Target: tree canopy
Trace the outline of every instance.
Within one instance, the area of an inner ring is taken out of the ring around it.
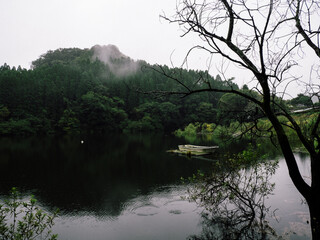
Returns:
[[[71,134],[84,133],[127,132],[173,131],[192,122],[217,122],[219,101],[223,93],[204,93],[186,98],[174,96],[144,93],[158,89],[166,91],[180,91],[182,87],[173,83],[161,74],[153,69],[159,66],[153,66],[141,61],[134,61],[122,54],[115,46],[99,47],[95,46],[90,49],[82,49],[74,48],[51,50],[44,54],[38,59],[32,62],[32,68],[28,70],[4,65],[0,67],[0,135],[17,135],[71,133]],[[219,75],[215,78],[204,72],[161,66],[163,70],[176,74],[183,79],[183,83],[191,88],[195,77],[202,75],[209,79],[212,85],[227,88],[225,82],[221,80]],[[129,74],[124,74],[125,69],[129,70]],[[103,50],[97,55],[96,50]],[[238,85],[232,85],[238,90]]]

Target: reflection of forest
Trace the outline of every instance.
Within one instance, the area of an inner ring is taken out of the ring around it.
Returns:
[[[18,186],[24,192],[33,192],[42,205],[61,209],[61,214],[76,215],[82,212],[88,212],[95,216],[104,216],[117,217],[132,200],[150,196],[154,190],[161,191],[168,191],[167,185],[180,184],[180,177],[188,178],[200,169],[204,172],[216,174],[207,179],[205,174],[199,183],[199,188],[193,189],[195,194],[202,188],[210,190],[209,195],[193,195],[196,201],[206,199],[201,204],[209,210],[203,214],[201,225],[203,229],[201,234],[189,238],[194,239],[258,239],[263,239],[264,236],[277,238],[265,220],[270,220],[270,216],[276,208],[284,209],[288,211],[295,209],[277,202],[264,202],[267,195],[272,189],[271,181],[283,181],[283,178],[274,178],[270,181],[272,167],[266,163],[239,171],[235,165],[233,170],[231,163],[211,166],[215,162],[204,161],[167,154],[166,150],[174,148],[183,140],[161,135],[145,135],[137,136],[116,135],[107,137],[59,138],[0,139],[0,194],[6,194],[12,186]],[[287,199],[292,190],[285,185],[277,194],[276,201],[283,198]],[[269,144],[261,145],[260,154],[264,154],[272,149]],[[301,164],[308,165],[309,161],[307,156],[300,153]],[[292,219],[287,218],[280,223],[284,229]],[[285,165],[281,171],[281,175],[287,175],[287,170]],[[223,159],[215,163],[223,163]],[[268,204],[273,205],[270,209]],[[240,146],[232,145],[235,148]]]
[[[190,190],[190,199],[195,201],[205,208],[202,218],[202,233],[197,236],[191,236],[190,239],[211,239],[265,239],[276,238],[276,233],[269,225],[266,219],[267,214],[271,216],[273,212],[269,207],[265,206],[265,200],[268,195],[272,193],[274,186],[270,181],[271,176],[273,175],[277,166],[277,162],[271,161],[265,161],[260,163],[256,163],[249,168],[244,168],[240,166],[242,165],[231,161],[227,161],[228,167],[216,166],[221,170],[216,170],[208,176],[200,175],[195,187]]]
[[[160,135],[140,136],[115,135],[107,137],[99,137],[95,136],[80,138],[67,137],[63,138],[53,137],[54,138],[4,139],[0,140],[0,157],[1,161],[0,176],[0,184],[1,194],[7,194],[12,186],[18,186],[22,192],[33,192],[38,200],[47,206],[58,207],[62,212],[89,211],[96,215],[105,215],[116,216],[120,214],[125,203],[138,195],[145,195],[151,192],[156,187],[174,184],[180,184],[180,176],[188,177],[199,169],[209,168],[211,162],[201,161],[193,161],[168,154],[165,151],[178,145],[178,139]],[[82,139],[84,143],[80,144]]]

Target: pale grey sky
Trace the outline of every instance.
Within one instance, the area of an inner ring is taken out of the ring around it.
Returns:
[[[29,68],[32,61],[49,50],[72,47],[83,48],[90,48],[96,44],[103,45],[114,44],[125,54],[135,60],[141,59],[151,63],[155,63],[171,65],[171,60],[175,66],[180,66],[189,48],[197,44],[198,36],[180,38],[181,32],[176,24],[172,24],[160,19],[159,15],[164,12],[168,15],[173,15],[176,4],[176,0],[45,0],[0,0],[0,27],[1,31],[0,44],[0,65],[6,63],[12,66],[20,65],[25,68]],[[206,64],[208,56],[195,52],[188,68],[203,70],[207,68]],[[228,77],[236,77],[237,82],[240,86],[247,81],[248,76],[237,70],[228,72]],[[218,73],[214,64],[211,73],[215,77]],[[295,94],[298,90],[294,87],[291,92]]]
[[[169,63],[170,55],[175,48],[181,44],[177,27],[159,20],[159,15],[164,11],[169,12],[175,9],[175,0],[56,0],[0,0],[0,27],[1,31],[0,46],[0,65],[6,63],[12,66],[22,66],[28,68],[31,62],[47,51],[59,48],[75,47],[82,48],[89,48],[96,44],[105,45],[112,44],[117,45],[122,52],[134,59],[142,59],[152,63]]]

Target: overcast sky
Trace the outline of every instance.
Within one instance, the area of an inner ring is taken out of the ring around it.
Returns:
[[[134,59],[141,59],[151,63],[170,64],[170,55],[174,50],[176,56],[180,51],[187,50],[188,39],[180,39],[178,27],[160,19],[159,15],[163,12],[172,13],[175,8],[175,0],[59,0],[0,0],[0,27],[1,31],[0,46],[0,65],[6,63],[12,66],[19,66],[29,68],[31,62],[47,51],[59,48],[75,47],[82,48],[89,48],[96,44],[104,45],[113,44],[119,47],[120,51]],[[181,47],[182,42],[186,47]]]
[[[90,48],[97,44],[102,45],[115,44],[121,52],[135,60],[141,59],[151,63],[155,63],[171,65],[171,60],[175,66],[180,66],[188,49],[197,44],[197,37],[180,38],[181,32],[178,26],[167,22],[158,17],[164,12],[168,15],[173,15],[176,4],[176,0],[0,0],[0,27],[1,31],[0,44],[0,65],[6,63],[12,66],[20,65],[25,68],[29,68],[32,61],[49,50],[72,47],[83,48]],[[206,61],[208,57],[200,54],[195,56],[188,67],[203,70],[207,68]],[[229,77],[235,76],[240,87],[247,79],[246,74],[231,72]],[[212,75],[218,75],[217,70],[211,70]]]

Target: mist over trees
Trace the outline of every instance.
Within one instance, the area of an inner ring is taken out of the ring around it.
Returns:
[[[9,135],[49,134],[64,133],[81,133],[130,132],[147,132],[162,131],[169,132],[193,122],[217,122],[219,117],[219,101],[223,93],[204,93],[186,98],[170,95],[144,94],[159,89],[166,91],[179,91],[181,87],[155,71],[152,66],[143,61],[134,61],[120,52],[116,46],[109,45],[107,46],[95,46],[90,49],[80,49],[76,48],[62,49],[47,52],[34,61],[30,70],[12,67],[5,64],[0,67],[0,135]],[[177,74],[183,79],[183,83],[192,87],[194,78],[200,75],[204,75],[209,78],[213,85],[223,88],[227,88],[226,84],[219,75],[215,78],[203,72],[160,66],[166,71]],[[233,84],[234,89],[239,89],[237,85]]]
[[[190,123],[199,122],[226,124],[244,117],[248,118],[248,113],[243,114],[238,110],[246,109],[255,115],[256,109],[251,106],[248,100],[220,92],[205,92],[184,98],[175,95],[151,94],[144,94],[160,90],[166,92],[174,92],[183,90],[182,86],[175,83],[154,69],[160,69],[183,80],[184,85],[191,89],[206,87],[208,83],[198,82],[195,86],[194,79],[200,76],[207,79],[212,86],[221,89],[232,89],[248,92],[247,85],[240,89],[237,84],[222,80],[220,76],[213,77],[206,72],[189,70],[164,66],[153,66],[143,61],[134,61],[119,51],[117,47],[112,45],[104,46],[96,46],[89,49],[68,48],[49,51],[33,62],[30,70],[12,67],[5,64],[0,67],[0,135],[18,135],[72,133],[138,132],[171,132]],[[300,94],[291,104],[305,104],[309,107],[310,98]],[[251,94],[259,95],[255,91]]]

